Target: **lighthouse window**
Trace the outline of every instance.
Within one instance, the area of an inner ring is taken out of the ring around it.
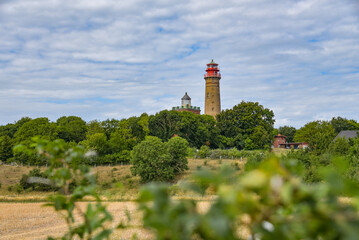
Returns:
[[[207,94],[207,98],[209,98],[209,91]]]
[[[214,79],[212,79],[212,83],[214,83]]]

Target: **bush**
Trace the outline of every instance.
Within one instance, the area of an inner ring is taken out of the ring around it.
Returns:
[[[253,239],[324,239],[328,240],[347,239],[356,239],[359,234],[359,204],[359,190],[356,184],[342,176],[347,170],[344,163],[348,159],[332,159],[330,164],[322,171],[323,181],[316,184],[310,185],[303,182],[297,173],[301,172],[304,164],[294,159],[285,159],[269,158],[263,154],[257,153],[250,157],[251,162],[257,163],[256,168],[239,175],[232,167],[223,167],[219,172],[209,171],[197,171],[187,183],[170,187],[164,184],[149,184],[142,188],[138,200],[144,227],[152,231],[154,239],[228,239],[232,240],[248,238]],[[63,214],[68,225],[68,232],[60,239],[109,239],[115,228],[127,228],[123,222],[114,227],[112,216],[102,203],[100,197],[96,191],[96,179],[87,166],[81,166],[77,164],[79,158],[83,158],[84,154],[82,148],[75,148],[68,152],[58,151],[59,143],[40,142],[38,148],[43,155],[50,156],[50,178],[58,183],[59,187],[64,190],[64,194],[51,195],[47,204]],[[199,205],[199,201],[171,198],[170,193],[182,191],[183,190],[202,195],[209,191],[216,196],[209,202],[207,211],[203,211]],[[95,203],[88,203],[80,221],[74,217],[76,203],[87,198],[94,199]],[[138,151],[145,149],[146,145],[153,146],[161,150],[165,144],[155,138],[151,139],[146,138],[144,145]],[[70,179],[82,179],[87,181],[76,181],[81,183],[72,193],[68,191]],[[351,195],[351,201],[343,203],[342,196]],[[352,159],[355,163],[350,164],[358,164],[358,159]],[[243,236],[243,228],[247,234]],[[153,163],[147,161],[147,166]],[[133,179],[128,179],[130,185]]]
[[[245,171],[249,171],[254,169],[258,167],[262,161],[268,158],[268,155],[262,152],[256,152],[254,153],[248,157],[247,161],[245,165]]]
[[[94,161],[94,163],[101,164],[114,164],[112,165],[119,164],[129,164],[131,160],[131,152],[128,150],[124,150],[118,153],[110,154],[109,154],[102,156],[98,156]]]
[[[212,159],[218,159],[223,158],[222,154],[223,155],[222,151],[223,152],[221,149],[214,149],[213,151],[212,149],[209,157]]]
[[[14,185],[15,190],[17,193],[21,193],[25,190],[24,189],[20,184],[15,184],[17,185]]]
[[[335,140],[336,141],[331,142],[328,148],[328,152],[335,155],[344,155],[348,154],[350,146],[349,141],[344,137],[340,137]]]
[[[174,138],[167,143],[163,143],[158,137],[148,136],[142,142],[135,146],[133,150],[131,171],[133,175],[139,175],[141,178],[141,182],[160,181],[170,181],[174,179],[175,175],[188,168],[187,166],[186,151],[188,143],[183,139],[179,137]]]
[[[174,169],[174,174],[177,174],[189,169],[188,166],[188,161],[186,157],[187,153],[188,146],[188,142],[184,139],[180,137],[173,137],[167,142],[166,146],[169,153],[171,157],[171,162],[170,166]]]
[[[187,157],[190,158],[195,158],[197,153],[197,149],[196,148],[192,148],[188,147],[187,150]]]
[[[30,174],[23,174],[21,179],[20,180],[19,184],[22,188],[26,190],[30,189],[36,191],[55,191],[58,189],[54,186],[42,183],[28,183],[28,178],[31,177],[37,177],[45,179],[48,179],[49,175],[45,172],[40,172],[42,171],[38,168],[35,168],[28,173]]]
[[[237,159],[241,157],[242,157],[241,154],[244,151],[238,151],[237,148],[233,148],[229,149],[225,151],[227,158],[232,159]]]
[[[208,146],[204,145],[199,149],[198,153],[197,153],[200,158],[206,158],[210,156],[211,152],[210,148]]]
[[[300,177],[291,175],[294,170],[303,166],[292,161],[291,171],[279,159],[264,159],[255,169],[239,175],[231,168],[222,168],[220,172],[200,171],[193,176],[186,188],[202,195],[209,189],[216,195],[207,211],[199,211],[198,202],[191,200],[175,200],[170,197],[168,188],[164,185],[148,185],[141,191],[139,199],[140,208],[143,212],[143,222],[145,227],[153,230],[157,239],[177,239],[179,235],[184,239],[262,239],[324,239],[328,240],[345,239],[356,239],[359,233],[358,225],[359,221],[359,206],[353,202],[359,200],[359,189],[351,182],[341,178],[337,169],[326,169],[323,182],[310,186],[302,182]],[[343,204],[340,198],[345,190],[353,194],[353,201]],[[248,236],[243,236],[243,228],[248,232]]]

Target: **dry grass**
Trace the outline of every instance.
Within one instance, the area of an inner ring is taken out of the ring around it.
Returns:
[[[47,236],[59,237],[67,231],[67,227],[64,219],[50,207],[43,207],[43,203],[0,203],[0,233],[1,239],[15,239],[46,239]],[[127,209],[131,214],[133,218],[131,224],[133,227],[128,229],[115,232],[113,236],[116,239],[124,238],[125,239],[130,239],[134,232],[141,239],[150,239],[151,233],[142,228],[140,213],[137,212],[137,208],[134,202],[120,202],[118,203],[108,203],[108,209],[114,217],[114,225],[126,220],[125,210]],[[84,209],[88,203],[78,203],[80,207]],[[79,213],[76,218],[80,218]]]
[[[14,240],[21,239],[25,240],[34,239],[46,239],[47,236],[59,237],[67,231],[67,227],[63,218],[50,207],[43,207],[43,203],[0,203],[0,235],[2,240]],[[112,234],[112,239],[130,239],[135,233],[139,239],[153,239],[153,234],[142,227],[141,215],[137,210],[137,205],[133,202],[114,202],[107,204],[109,210],[112,214],[114,218],[113,225],[114,226],[122,221],[127,221],[126,210],[131,214],[132,218],[130,223],[131,227],[124,230],[118,230]],[[200,202],[197,209],[201,212],[206,212],[211,204],[208,202]],[[88,203],[78,203],[81,208],[84,209]],[[78,214],[76,218],[80,218]]]
[[[130,201],[136,199],[140,186],[141,188],[140,178],[132,176],[130,169],[131,165],[124,165],[120,166],[102,166],[94,167],[93,170],[97,175],[98,183],[100,187],[100,194],[104,200],[115,201]],[[53,193],[51,192],[36,192],[36,191],[17,193],[13,190],[8,192],[8,187],[18,184],[23,174],[27,174],[35,167],[19,166],[14,166],[0,165],[0,182],[2,186],[0,190],[0,201],[14,201],[18,202],[31,201],[45,201],[48,195]],[[175,182],[188,178],[189,175],[199,169],[210,169],[214,170],[218,168],[223,164],[233,164],[237,162],[242,170],[244,166],[244,162],[239,160],[226,160],[218,161],[220,160],[189,159],[189,170],[176,178]],[[199,196],[188,195],[184,195],[180,192],[178,192],[178,198],[196,198]],[[120,189],[115,186],[118,181],[124,186]],[[42,166],[41,171],[44,171],[46,168]]]

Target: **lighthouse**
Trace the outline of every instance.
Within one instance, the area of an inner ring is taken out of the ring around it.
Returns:
[[[218,64],[213,61],[213,58],[211,62],[207,64],[206,75],[205,73],[204,78],[206,83],[205,90],[205,114],[210,115],[214,117],[221,112],[220,91],[220,83],[221,75],[219,72]]]

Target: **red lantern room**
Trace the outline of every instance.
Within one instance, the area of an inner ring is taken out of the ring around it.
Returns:
[[[211,62],[207,64],[207,67],[206,72],[207,72],[204,76],[205,78],[210,77],[216,77],[221,78],[221,74],[218,72],[220,71],[218,67],[218,64],[213,61],[213,58]]]

